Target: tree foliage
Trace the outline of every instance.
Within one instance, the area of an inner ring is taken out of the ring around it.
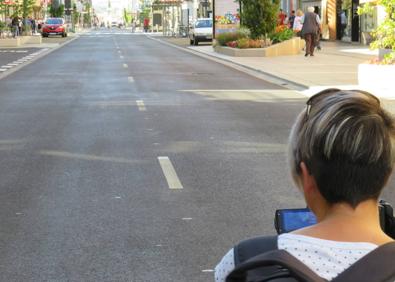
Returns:
[[[64,8],[65,8],[63,4],[62,4],[57,7],[55,5],[51,5],[49,10],[51,17],[63,17],[64,15]]]
[[[267,37],[267,35],[273,32],[276,26],[278,9],[279,9],[279,0],[241,0],[241,17],[242,25],[246,27],[250,30],[252,39],[256,39],[262,37]]]
[[[124,21],[126,25],[131,24],[132,20],[132,16],[131,13],[129,13],[126,9],[125,7],[123,10],[123,15]]]
[[[145,7],[140,13],[139,18],[140,22],[143,22],[145,18],[149,18],[151,10],[151,8],[147,7]]]
[[[390,49],[393,51],[386,55],[383,63],[389,64],[391,63],[395,63],[395,0],[379,0],[373,4],[369,2],[358,8],[358,13],[361,14],[371,13],[375,4],[379,5],[384,7],[386,13],[386,17],[372,33],[374,40],[370,45],[372,49],[382,48],[385,49]]]

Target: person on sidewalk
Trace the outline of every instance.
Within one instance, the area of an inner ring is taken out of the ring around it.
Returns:
[[[293,29],[295,17],[295,12],[293,9],[289,18],[289,28]]]
[[[14,16],[12,20],[12,27],[13,37],[15,38],[19,36],[19,20],[17,16]]]
[[[314,7],[308,7],[308,12],[302,17],[302,21],[303,25],[301,33],[306,43],[305,53],[305,57],[309,56],[314,56],[314,51],[315,45],[318,29],[320,25],[320,20],[317,14],[314,13]]]
[[[321,38],[321,26],[319,23],[317,31],[317,35],[315,43],[315,46],[320,52],[321,48],[320,42]],[[320,22],[320,18],[317,10],[315,10],[315,12]]]
[[[295,32],[297,36],[301,36],[301,32],[303,25],[302,20],[303,14],[302,10],[298,9],[296,12],[296,15],[294,20],[293,25],[292,27],[294,32]]]
[[[278,25],[284,25],[284,20],[285,22],[286,15],[281,8],[278,15],[277,24]]]

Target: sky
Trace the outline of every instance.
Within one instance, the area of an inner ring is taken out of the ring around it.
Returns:
[[[110,22],[113,21],[121,21],[123,17],[123,9],[125,8],[131,11],[134,10],[132,9],[137,10],[138,8],[138,1],[136,0],[92,0],[92,4],[94,8],[96,13],[101,20]],[[108,1],[110,1],[111,5],[110,14],[108,11]]]

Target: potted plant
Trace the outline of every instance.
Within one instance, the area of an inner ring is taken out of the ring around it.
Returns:
[[[367,63],[360,64],[358,68],[358,80],[359,84],[365,87],[370,88],[390,89],[393,85],[393,79],[395,75],[395,4],[394,0],[378,0],[375,4],[382,6],[387,14],[384,19],[372,33],[373,40],[370,45],[371,49],[378,49],[379,54],[377,58]],[[372,12],[374,3],[367,3],[360,7],[359,8],[359,14],[363,14]]]

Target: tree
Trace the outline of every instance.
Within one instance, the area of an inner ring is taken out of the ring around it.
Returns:
[[[388,49],[393,51],[384,56],[383,64],[388,64],[395,63],[395,0],[379,0],[373,4],[374,3],[367,3],[358,9],[358,13],[361,14],[371,13],[374,5],[378,5],[384,7],[386,13],[386,17],[372,33],[375,40],[370,45],[372,49]]]
[[[242,24],[250,30],[252,39],[256,39],[262,36],[266,38],[268,34],[272,33],[276,26],[277,19],[277,15],[279,8],[279,0],[241,0],[241,14]]]
[[[132,21],[132,17],[130,13],[128,12],[127,11],[125,7],[123,11],[123,16],[125,24],[127,25],[131,23]]]
[[[51,5],[49,10],[51,17],[63,17],[64,13],[64,8],[65,8],[63,4],[62,4],[58,6],[54,5]]]
[[[34,6],[35,2],[34,0],[23,0],[22,5],[22,16],[25,20],[27,18],[32,11]]]
[[[91,14],[91,5],[89,3],[85,3],[84,10],[85,12],[83,16],[83,22],[84,26],[91,26],[92,19]]]
[[[150,12],[151,12],[151,8],[148,7],[144,7],[142,11],[140,13],[139,18],[140,22],[144,22],[144,19],[149,18]]]

